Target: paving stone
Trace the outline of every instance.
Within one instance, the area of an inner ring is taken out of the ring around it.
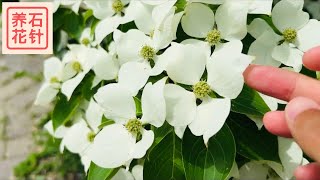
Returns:
[[[1,138],[0,143],[0,163],[6,156],[6,145],[4,141],[3,142]],[[1,173],[1,169],[0,171]]]
[[[6,106],[9,107],[15,107],[17,111],[25,111],[26,108],[31,108],[36,97],[37,91],[39,90],[40,86],[41,85],[37,84],[30,87],[26,91],[22,91],[17,94],[11,98],[11,99],[7,101]]]
[[[0,75],[0,86],[4,86],[13,80],[13,78],[12,78],[14,74],[14,72],[10,71],[4,71],[6,72],[1,72]]]
[[[8,121],[9,121],[6,128],[6,135],[8,139],[11,139],[18,138],[27,134],[31,134],[33,129],[33,123],[31,120],[31,118],[28,113],[24,112],[8,112]]]
[[[0,180],[15,180],[14,176],[13,175],[13,168],[20,162],[25,159],[25,156],[18,156],[10,159],[6,159],[2,161],[0,161]]]
[[[25,71],[36,75],[42,72],[43,65],[43,61],[46,57],[45,56],[29,55],[4,55],[0,54],[0,67],[6,66],[8,69],[0,70],[0,105],[1,117],[7,117],[7,122],[4,128],[0,123],[0,128],[5,129],[5,139],[0,138],[0,180],[9,180],[13,179],[13,167],[26,158],[27,155],[35,148],[32,136],[32,132],[34,127],[35,119],[39,118],[46,114],[50,110],[50,106],[46,107],[34,106],[33,103],[41,84],[28,77],[23,77],[18,79],[14,79],[13,76],[17,71]],[[4,154],[7,159],[2,159]]]
[[[15,71],[26,71],[32,73],[37,73],[41,72],[43,67],[43,60],[49,57],[42,55],[6,55],[2,57],[1,57],[3,64],[9,68]]]
[[[13,81],[9,84],[3,87],[0,87],[0,101],[3,101],[8,99],[14,96],[21,91],[23,91],[29,87],[30,87],[36,83],[31,79],[26,77],[22,77],[24,78],[17,79]]]
[[[28,134],[30,135],[23,136],[16,139],[8,140],[7,143],[7,148],[6,157],[9,159],[16,157],[23,156],[25,156],[32,151],[34,143],[34,142],[32,139],[32,135]]]

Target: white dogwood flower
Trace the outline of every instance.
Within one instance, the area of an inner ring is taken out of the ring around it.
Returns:
[[[160,49],[149,36],[146,35],[141,31],[133,29],[125,33],[120,32],[122,31],[117,30],[114,32],[114,36],[117,56],[120,64],[121,65],[118,76],[118,83],[125,87],[131,92],[134,97],[138,92],[146,83],[149,77],[150,76],[159,75],[164,69],[164,64],[166,61],[167,57],[162,55],[157,56],[157,53]],[[154,62],[155,64],[153,69],[150,64]]]
[[[100,88],[94,97],[104,110],[104,113],[106,117],[115,121],[115,124],[112,124],[105,127],[97,134],[94,140],[92,148],[89,149],[88,155],[93,162],[101,167],[110,168],[114,168],[123,165],[129,166],[132,159],[138,159],[143,157],[152,144],[154,139],[154,135],[153,131],[144,129],[142,125],[149,124],[159,127],[164,123],[166,114],[165,109],[165,101],[163,95],[163,91],[166,80],[164,77],[163,79],[154,84],[148,83],[143,91],[141,100],[142,110],[142,117],[140,120],[136,115],[136,107],[134,99],[132,96],[131,92],[119,84],[110,84]]]
[[[88,0],[84,0],[84,2],[89,8],[93,10],[93,15],[97,18],[101,20],[97,25],[95,29],[95,40],[94,44],[99,44],[104,38],[115,30],[117,29],[117,28],[120,24],[124,24],[134,20],[137,13],[138,15],[139,11],[139,8],[136,8],[136,3],[140,3],[133,0],[110,0],[106,1]]]
[[[90,48],[83,45],[70,45],[68,46],[70,50],[70,51],[65,54],[63,58],[63,62],[65,65],[63,72],[63,79],[67,79],[67,80],[63,82],[61,88],[61,92],[68,98],[66,99],[70,99],[73,92],[83,79],[88,72],[93,68],[96,63],[100,58],[104,58],[104,56],[101,56],[101,52],[98,50],[94,48]]]
[[[175,131],[178,132],[179,138],[183,132],[185,126],[189,126],[192,133],[197,136],[202,136],[206,145],[208,140],[221,129],[225,121],[229,114],[231,104],[230,97],[234,97],[234,93],[229,93],[226,85],[230,87],[231,84],[222,84],[220,79],[223,79],[226,83],[231,82],[228,80],[236,81],[239,75],[242,76],[241,74],[251,61],[244,58],[240,59],[242,47],[239,50],[234,47],[236,43],[228,43],[216,51],[212,57],[214,59],[207,60],[207,51],[201,46],[197,46],[194,44],[180,44],[172,43],[171,47],[169,47],[168,52],[172,52],[170,62],[167,64],[166,69],[168,75],[174,82],[193,86],[192,93],[177,85],[171,84],[166,85],[165,90],[165,96],[167,107],[167,119],[168,123],[175,127]],[[233,68],[234,73],[229,78],[227,73],[221,73],[221,66],[227,66],[229,69],[231,64],[237,64],[237,68]],[[215,89],[223,91],[226,98],[212,98],[208,95]],[[207,66],[208,73],[208,80],[206,81],[200,80]],[[225,53],[222,57],[221,55],[226,52],[229,54],[235,54],[233,58],[229,58]],[[241,91],[243,84],[243,76],[241,81],[241,77],[238,84],[241,84],[240,91]],[[196,101],[196,100],[201,98],[202,102],[198,107]],[[238,91],[239,88],[231,87],[234,90]],[[241,92],[236,92],[236,96]],[[220,89],[216,87],[220,85]],[[240,65],[243,63],[247,65]]]
[[[320,44],[320,36],[318,32],[320,31],[320,22],[313,19],[309,20],[309,14],[302,10],[304,2],[303,0],[299,0],[293,2],[289,0],[283,0],[277,4],[274,8],[272,12],[272,19],[274,24],[282,34],[284,42],[280,45],[275,48],[272,54],[272,57],[286,65],[291,66],[296,70],[294,71],[300,71],[302,66],[302,59],[303,53],[312,48]]]
[[[193,86],[192,93],[177,85],[171,84],[166,85],[165,90],[165,97],[167,105],[167,120],[172,126],[177,127],[176,131],[180,137],[186,125],[188,126],[194,135],[199,136],[203,135],[205,144],[207,144],[209,138],[218,132],[222,127],[230,111],[231,104],[230,99],[236,98],[241,91],[244,83],[242,73],[252,60],[252,57],[241,54],[243,44],[239,41],[235,41],[217,47],[210,60],[206,59],[207,55],[206,50],[199,46],[192,44],[174,44],[168,49],[174,49],[171,56],[172,60],[166,67],[167,75],[175,82]],[[210,93],[213,91],[226,98],[211,98]],[[204,82],[201,78],[207,66],[208,79]],[[201,99],[202,103],[197,107],[196,99]],[[225,68],[232,69],[229,74],[225,72]]]
[[[56,57],[52,57],[44,61],[44,77],[45,81],[38,93],[35,101],[34,104],[39,105],[46,105],[50,103],[56,96],[58,93],[60,89],[62,81],[62,73],[63,65],[61,61],[57,58]]]
[[[252,22],[248,27],[248,31],[256,40],[251,44],[249,49],[248,54],[256,57],[255,61],[253,61],[253,64],[266,65],[277,67],[281,66],[281,62],[278,61],[272,57],[272,53],[274,49],[282,39],[279,35],[275,33],[271,26],[267,24],[267,22],[262,19],[258,18],[252,21]]]
[[[246,36],[247,32],[247,16],[249,7],[247,3],[236,3],[232,1],[227,1],[218,7],[216,14],[206,5],[201,3],[192,3],[188,4],[184,11],[185,15],[182,17],[181,22],[182,27],[186,34],[190,36],[199,38],[203,38],[207,41],[210,46],[218,45],[222,40],[232,41],[233,40],[241,40]]]
[[[320,36],[318,32],[320,31],[320,21],[313,19],[309,20],[309,14],[302,10],[304,2],[303,0],[292,1],[288,0],[282,0],[272,9],[272,21],[276,28],[280,31],[281,35],[276,34],[263,20],[259,19],[254,20],[251,25],[251,33],[257,40],[250,46],[249,54],[257,56],[258,63],[262,64],[278,66],[281,64],[274,61],[274,59],[288,66],[293,67],[295,71],[299,72],[302,67],[302,55],[308,50],[320,44]]]
[[[193,134],[197,136],[203,136],[204,142],[207,145],[208,140],[221,129],[230,111],[231,103],[229,99],[217,98],[212,98],[207,96],[202,98],[202,103],[198,106],[197,106],[195,93],[188,91],[178,85],[170,84],[165,85],[165,96],[167,108],[167,115],[166,120],[173,126],[181,128],[181,133],[178,134],[181,139],[184,130],[187,125]],[[204,81],[201,85],[206,85]]]
[[[301,165],[305,165],[309,163],[306,159],[303,158],[303,153],[300,147],[292,140],[284,138],[279,137],[278,140],[279,151],[279,155],[281,163],[276,162],[267,160],[259,161],[251,161],[245,164],[239,169],[240,177],[235,179],[246,180],[250,179],[273,180],[288,180],[293,178],[294,171],[297,167]]]

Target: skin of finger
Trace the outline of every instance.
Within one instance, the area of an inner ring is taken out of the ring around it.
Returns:
[[[299,167],[296,169],[294,174],[297,180],[320,180],[320,164],[318,163],[310,163],[310,164],[303,166]]]
[[[286,121],[285,117],[285,113],[282,111],[271,111],[273,112],[269,112],[264,115],[263,122],[266,129],[271,133],[275,135],[284,137],[288,138],[292,138],[292,136]]]
[[[315,161],[320,162],[320,114],[320,110],[312,109],[299,114],[296,118],[293,124],[293,128],[291,132],[295,140],[309,157],[313,158]]]
[[[313,48],[305,53],[303,57],[303,63],[308,69],[316,71],[320,71],[320,46]]]
[[[282,100],[289,101],[296,97],[305,97],[310,98],[319,103],[320,103],[320,82],[304,75],[282,69],[277,68],[269,66],[250,65],[243,74],[245,79],[246,84],[253,88],[262,93]]]

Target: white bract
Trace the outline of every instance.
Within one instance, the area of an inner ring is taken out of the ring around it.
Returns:
[[[52,57],[44,61],[44,77],[45,81],[38,93],[36,99],[34,103],[37,105],[46,105],[48,104],[55,98],[59,91],[61,86],[62,80],[62,75],[63,65],[61,61],[57,58],[56,57]]]
[[[116,174],[110,179],[113,180],[143,180],[143,166],[141,165],[137,165],[133,167],[131,172],[127,170],[123,169],[125,168],[120,168]]]
[[[97,57],[99,57],[95,63],[92,69],[97,77],[102,80],[112,80],[117,79],[119,71],[120,66],[117,58],[115,58],[113,54],[109,52],[109,53],[102,48],[98,48],[96,52],[95,51]]]
[[[139,8],[136,8],[136,3],[140,3],[133,0],[110,0],[106,1],[88,0],[84,0],[84,2],[89,8],[93,10],[93,13],[96,18],[101,19],[101,20],[97,25],[95,29],[95,40],[94,44],[99,44],[104,38],[115,30],[116,30],[119,25],[127,23],[134,20],[137,13],[138,15],[139,11]]]
[[[183,14],[182,12],[175,14],[175,6],[176,0],[171,0],[164,2],[158,6],[149,6],[142,3],[137,5],[141,11],[136,17],[134,21],[138,29],[142,31],[153,39],[155,45],[161,49],[167,47],[172,41],[176,39],[176,33],[178,25]],[[156,2],[162,2],[160,1],[150,1],[148,0],[143,3]]]
[[[54,4],[54,12],[60,7],[58,6],[63,6],[71,9],[74,13],[78,14],[78,12],[83,0],[53,0]]]
[[[242,166],[239,170],[239,172],[240,178],[234,178],[234,180],[258,180],[256,179],[263,180],[281,180],[281,179],[277,173],[267,165],[260,162],[252,161],[250,161]]]
[[[273,0],[245,0],[241,1],[237,0],[186,0],[190,3],[195,2],[199,2],[209,4],[222,4],[226,2],[230,2],[234,3],[245,4],[249,7],[248,12],[250,14],[265,14],[270,15],[271,13],[272,6]]]
[[[132,159],[138,159],[143,157],[152,144],[154,139],[153,131],[142,128],[146,124],[151,124],[159,128],[164,123],[166,114],[165,111],[165,101],[163,95],[163,91],[166,80],[165,78],[152,85],[151,83],[147,84],[143,91],[141,100],[142,114],[143,114],[140,120],[136,115],[136,107],[134,99],[131,94],[131,92],[127,90],[120,84],[110,84],[100,88],[94,97],[104,110],[104,113],[106,117],[115,121],[115,124],[112,124],[105,127],[98,133],[94,140],[92,147],[89,151],[88,155],[93,162],[101,167],[110,168],[114,168],[123,165],[129,166]]]

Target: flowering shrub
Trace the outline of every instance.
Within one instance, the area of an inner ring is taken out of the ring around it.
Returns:
[[[55,1],[54,27],[55,56],[44,61],[44,73],[45,81],[38,94],[35,104],[44,105],[53,101],[55,105],[51,120],[44,127],[56,138],[62,139],[60,146],[61,153],[65,148],[80,155],[89,179],[230,179],[291,179],[295,168],[299,165],[308,163],[298,145],[291,140],[269,135],[262,126],[261,119],[266,112],[278,109],[278,105],[286,102],[258,93],[244,84],[243,71],[251,64],[259,64],[287,68],[304,73],[302,62],[303,53],[309,49],[320,44],[320,22],[309,18],[309,14],[303,11],[304,0],[283,0],[273,5],[273,0],[110,0],[106,1],[90,0]],[[308,72],[309,75],[315,76],[315,72]]]

